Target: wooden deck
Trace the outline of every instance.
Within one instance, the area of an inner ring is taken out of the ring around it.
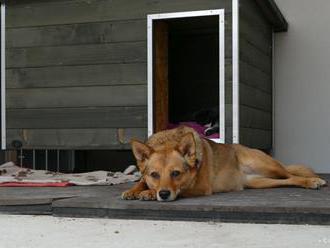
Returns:
[[[121,192],[129,187],[129,183],[115,186],[72,187],[62,188],[0,188],[0,213],[19,214],[33,214],[78,217],[90,217],[113,218],[138,219],[181,220],[262,223],[318,224],[330,224],[330,187],[325,187],[319,190],[309,190],[297,188],[284,188],[253,190],[246,190],[239,192],[217,194],[212,196],[178,200],[173,202],[163,203],[159,202],[125,201],[120,199]],[[324,175],[324,179],[330,180],[330,175]]]

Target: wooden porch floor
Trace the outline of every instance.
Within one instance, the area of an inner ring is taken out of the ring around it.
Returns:
[[[262,223],[316,224],[330,224],[330,187],[325,187],[319,190],[309,190],[297,188],[285,188],[250,190],[238,192],[216,194],[211,196],[187,199],[182,199],[172,202],[163,203],[159,202],[125,201],[120,199],[121,192],[129,188],[131,184],[125,184],[114,186],[71,187],[63,188],[0,188],[0,213],[13,214],[33,214],[75,217],[89,217],[139,219],[180,220]],[[329,183],[330,175],[322,175]]]

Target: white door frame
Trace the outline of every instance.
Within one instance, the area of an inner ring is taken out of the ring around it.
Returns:
[[[232,143],[239,143],[239,0],[233,0],[232,3],[232,115]]]
[[[153,55],[153,21],[162,19],[185,18],[191,17],[214,16],[219,16],[219,127],[220,139],[214,139],[214,141],[221,143],[225,143],[225,31],[224,27],[225,19],[225,13],[224,9],[215,9],[213,10],[191,11],[186,12],[164,13],[156,14],[152,14],[147,16],[147,41],[148,63],[147,67],[148,71],[148,137],[154,133],[153,128],[153,120],[154,122],[153,113],[153,64],[154,60]]]

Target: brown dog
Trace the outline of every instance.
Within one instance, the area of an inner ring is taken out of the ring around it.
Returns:
[[[175,129],[163,131],[152,135],[145,144],[138,141],[132,141],[132,149],[137,161],[137,165],[142,173],[142,177],[140,181],[129,190],[122,194],[122,199],[131,200],[137,199],[146,200],[170,201],[175,200],[178,196],[187,197],[209,195],[213,193],[234,191],[241,190],[245,188],[266,188],[286,186],[293,186],[313,189],[317,189],[326,184],[326,181],[322,179],[310,169],[301,165],[292,165],[285,167],[279,162],[262,152],[258,150],[248,148],[241,145],[229,144],[218,144],[214,142],[200,137],[193,129],[186,127],[180,127]]]

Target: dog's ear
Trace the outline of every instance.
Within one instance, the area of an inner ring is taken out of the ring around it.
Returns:
[[[178,150],[185,159],[188,164],[193,167],[194,165],[195,167],[196,159],[196,143],[194,137],[192,132],[185,134],[182,138],[178,146]]]
[[[144,171],[145,163],[144,163],[150,156],[153,152],[153,149],[147,145],[137,140],[131,140],[131,144],[133,153],[138,163],[137,163],[139,167],[140,171]]]
[[[149,158],[153,151],[153,149],[147,145],[137,140],[131,140],[131,144],[133,153],[135,157],[138,161],[143,161]]]

